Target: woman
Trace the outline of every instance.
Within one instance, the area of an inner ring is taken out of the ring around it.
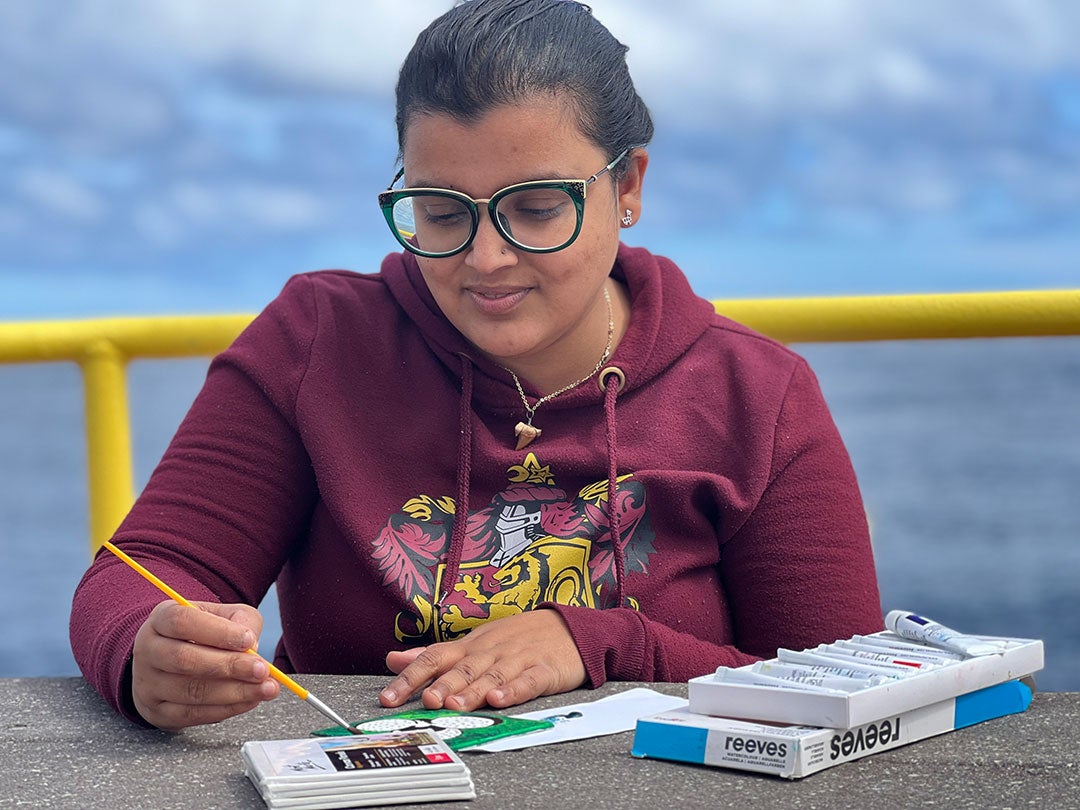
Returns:
[[[205,386],[115,540],[206,610],[167,604],[107,553],[96,560],[77,591],[72,616],[73,647],[86,678],[131,719],[170,729],[225,719],[278,694],[263,662],[242,652],[255,644],[262,622],[253,607],[276,580],[284,627],[275,662],[288,672],[396,673],[379,697],[384,706],[399,706],[419,691],[427,708],[497,708],[611,679],[681,681],[717,668],[882,627],[877,588],[864,515],[851,465],[807,364],[786,348],[715,314],[670,261],[620,244],[619,233],[639,220],[652,124],[625,68],[625,50],[582,5],[568,0],[471,0],[447,12],[421,34],[400,71],[396,118],[404,177],[378,200],[404,252],[387,257],[378,275],[326,272],[298,276],[211,367]]]

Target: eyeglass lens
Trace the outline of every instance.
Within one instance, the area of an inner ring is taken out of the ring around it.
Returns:
[[[495,213],[499,229],[505,237],[524,247],[544,250],[562,246],[572,239],[578,226],[577,211],[573,198],[564,190],[557,188],[536,188],[508,192],[497,201]],[[458,250],[473,238],[475,230],[469,205],[465,201],[448,196],[420,193],[397,199],[392,209],[394,226],[408,242],[424,252],[447,253]]]

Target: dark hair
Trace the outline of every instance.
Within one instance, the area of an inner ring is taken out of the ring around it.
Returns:
[[[650,113],[634,88],[625,59],[627,49],[594,17],[589,7],[574,0],[465,0],[433,21],[418,37],[401,68],[396,91],[398,144],[403,152],[408,121],[417,113],[445,113],[464,121],[475,120],[498,105],[521,102],[537,94],[566,92],[573,102],[581,132],[612,158],[631,146],[646,145],[654,134]]]

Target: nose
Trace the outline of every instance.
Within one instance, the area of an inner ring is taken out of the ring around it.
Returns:
[[[478,272],[488,273],[516,263],[517,258],[513,246],[500,234],[488,216],[482,216],[478,225],[477,233],[466,251],[465,260],[466,264]]]

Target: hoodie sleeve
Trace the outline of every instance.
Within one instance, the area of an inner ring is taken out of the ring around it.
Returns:
[[[590,683],[596,687],[608,680],[681,681],[710,672],[720,665],[741,666],[774,655],[780,646],[799,649],[857,634],[882,630],[882,614],[866,518],[851,462],[809,367],[800,359],[791,378],[778,417],[765,489],[739,529],[723,546],[719,574],[727,596],[735,637],[732,645],[717,645],[659,623],[630,608],[603,610],[547,604],[564,618],[581,654]]]
[[[311,466],[294,421],[295,399],[307,365],[314,313],[301,276],[211,365],[203,387],[141,495],[112,540],[189,600],[258,604],[274,580],[291,546],[308,520],[315,489]],[[130,699],[130,657],[136,633],[163,595],[107,551],[99,553],[75,591],[70,624],[72,650],[85,678],[113,708],[133,720],[140,721]]]

